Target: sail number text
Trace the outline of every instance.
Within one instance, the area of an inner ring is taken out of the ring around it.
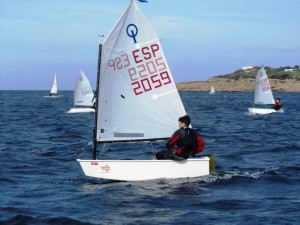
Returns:
[[[265,92],[270,90],[270,86],[268,80],[268,78],[265,78],[261,80],[261,87],[263,92]]]
[[[92,90],[87,87],[83,87],[85,88],[81,88],[80,90],[83,96],[88,95],[92,93]]]
[[[137,95],[153,90],[168,84],[173,83],[169,75],[165,61],[163,57],[159,57],[157,53],[159,50],[159,44],[151,44],[153,45],[143,47],[143,48],[132,51],[132,57],[134,62],[132,64],[129,57],[126,53],[109,60],[107,65],[115,71],[123,69],[127,69],[128,73],[134,93]]]

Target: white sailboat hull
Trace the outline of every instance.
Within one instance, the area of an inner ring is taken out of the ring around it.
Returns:
[[[200,158],[194,159],[195,158],[181,161],[167,160],[83,160],[77,159],[81,166],[85,175],[92,177],[112,180],[125,181],[139,181],[157,179],[166,179],[185,178],[200,177],[209,175],[210,158],[206,156]]]
[[[51,95],[53,96],[48,95],[43,97],[50,98],[58,98],[62,96],[63,95]]]
[[[66,113],[86,113],[95,112],[95,109],[93,108],[72,108]]]
[[[263,108],[249,108],[249,112],[253,114],[259,114],[261,115],[275,113],[282,113],[285,111],[282,109],[278,110]]]

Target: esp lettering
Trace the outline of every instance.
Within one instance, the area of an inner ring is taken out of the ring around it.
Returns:
[[[132,51],[132,53],[135,63],[140,63],[144,61],[144,60],[148,60],[152,58],[152,57],[154,58],[156,57],[156,53],[159,49],[159,45],[157,44],[151,44],[153,45],[143,47],[143,48]]]

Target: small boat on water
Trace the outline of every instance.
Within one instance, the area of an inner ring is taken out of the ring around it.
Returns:
[[[134,153],[133,142],[149,142],[165,140],[178,128],[178,118],[187,115],[169,68],[158,37],[146,19],[135,0],[131,0],[130,4],[110,33],[99,47],[97,80],[94,127],[93,159],[77,159],[85,175],[90,177],[123,181],[138,181],[154,179],[184,178],[193,177],[204,177],[209,175],[213,164],[213,156],[202,156],[180,161],[172,160],[157,160],[151,155],[147,160],[125,159],[105,159],[103,152],[105,145],[112,142],[123,142],[127,151]],[[100,155],[97,155],[97,145],[102,143],[103,147]]]
[[[262,65],[256,77],[256,84],[254,93],[253,107],[248,109],[251,114],[261,114],[259,115],[274,113],[282,113],[285,111],[282,109],[275,110],[274,107],[273,108],[275,102],[274,99],[267,75],[263,65]],[[263,107],[257,107],[259,106],[265,106]]]
[[[57,85],[57,81],[56,74],[55,74],[53,83],[52,87],[48,96],[44,96],[44,97],[48,97],[53,98],[59,97],[59,95],[57,95],[58,88]]]
[[[210,94],[215,94],[215,90],[213,86],[212,84],[211,89],[209,93]]]
[[[78,113],[95,112],[94,107],[93,109],[94,99],[94,94],[89,81],[88,79],[82,71],[81,70],[75,82],[74,87],[74,107],[69,110],[68,113]]]

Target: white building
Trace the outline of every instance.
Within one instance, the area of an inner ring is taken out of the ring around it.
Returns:
[[[253,66],[244,66],[243,65],[242,70],[246,70],[253,69]]]
[[[286,69],[283,71],[288,72],[292,72],[296,69]]]

